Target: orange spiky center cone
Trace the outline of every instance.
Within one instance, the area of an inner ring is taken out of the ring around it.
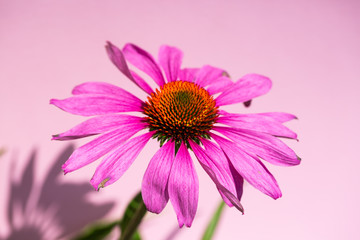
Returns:
[[[189,139],[199,142],[200,137],[209,138],[208,132],[212,127],[215,122],[218,115],[218,109],[214,100],[205,89],[192,82],[182,81],[176,81],[174,82],[170,82],[162,86],[160,89],[148,96],[148,100],[145,102],[144,113],[147,115],[146,120],[148,122],[150,130],[155,130],[156,132],[153,138],[158,138],[161,144],[170,139],[171,139],[177,142],[185,141],[187,144]]]

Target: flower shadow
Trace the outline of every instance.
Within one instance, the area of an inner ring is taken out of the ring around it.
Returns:
[[[9,174],[10,189],[7,208],[7,218],[10,229],[10,234],[6,239],[10,240],[21,239],[67,239],[73,234],[79,231],[88,224],[103,218],[114,207],[114,202],[110,202],[99,204],[90,203],[87,199],[87,195],[94,190],[86,183],[60,183],[59,178],[62,174],[61,165],[69,158],[75,147],[69,144],[60,154],[56,159],[41,183],[36,183],[35,178],[36,150],[33,151],[27,162],[23,173],[19,182],[15,182],[11,174]],[[14,169],[14,160],[9,168]]]

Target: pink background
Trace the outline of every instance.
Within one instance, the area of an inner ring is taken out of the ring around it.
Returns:
[[[237,112],[285,111],[296,114],[300,119],[287,124],[299,134],[300,142],[288,142],[303,159],[301,166],[290,168],[269,166],[281,186],[283,197],[275,201],[246,185],[242,202],[246,212],[243,216],[235,209],[226,208],[214,239],[360,239],[359,229],[360,217],[359,171],[360,97],[360,2],[348,0],[288,1],[217,1],[213,0],[189,1],[95,1],[91,0],[57,1],[0,0],[0,147],[6,151],[0,158],[0,237],[5,237],[28,225],[37,228],[46,223],[45,233],[59,237],[63,231],[72,232],[83,226],[94,208],[90,207],[75,214],[74,205],[60,206],[67,199],[75,201],[74,192],[63,184],[81,184],[87,199],[92,204],[114,206],[98,214],[110,221],[120,216],[127,202],[139,189],[147,163],[157,148],[155,141],[147,146],[126,174],[115,184],[98,192],[92,191],[88,183],[98,162],[67,176],[58,175],[51,183],[46,176],[60,154],[65,152],[70,143],[50,141],[50,135],[66,130],[84,119],[64,112],[48,104],[49,98],[64,98],[70,96],[71,87],[86,81],[104,81],[121,86],[144,98],[143,94],[119,72],[108,60],[104,50],[105,41],[109,40],[120,47],[127,42],[133,42],[155,55],[160,44],[176,45],[185,52],[184,66],[193,67],[208,64],[224,68],[236,79],[249,72],[256,72],[270,77],[273,81],[273,88],[270,93],[254,101],[251,109],[246,110],[239,104],[228,109]],[[170,203],[161,215],[148,214],[142,227],[143,239],[199,239],[220,198],[212,182],[196,162],[200,181],[200,194],[198,211],[192,227],[176,231],[176,217]],[[26,211],[8,214],[9,205],[23,204]],[[18,192],[15,202],[11,186],[22,183],[28,186]],[[59,216],[68,222],[77,217],[71,226],[62,226]],[[28,163],[34,151],[35,173]],[[87,141],[75,141],[76,147]],[[45,207],[44,198],[48,199],[49,208]],[[8,221],[11,215],[15,219],[13,224]]]

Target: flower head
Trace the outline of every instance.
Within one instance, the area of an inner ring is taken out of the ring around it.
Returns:
[[[149,140],[153,138],[160,142],[160,148],[150,160],[142,181],[142,196],[148,210],[155,213],[161,213],[169,199],[175,209],[180,227],[184,225],[190,227],[196,212],[198,200],[198,178],[189,151],[193,151],[200,164],[213,181],[226,204],[243,212],[243,208],[240,202],[243,190],[244,179],[257,189],[275,199],[281,197],[281,192],[275,179],[260,160],[264,160],[277,165],[290,166],[299,164],[300,160],[295,153],[277,137],[297,139],[296,134],[282,124],[296,117],[290,114],[275,112],[256,114],[244,114],[228,113],[221,109],[221,106],[244,102],[247,106],[252,99],[268,92],[272,86],[269,78],[256,74],[245,75],[236,82],[231,81],[224,70],[207,65],[201,68],[187,68],[181,69],[182,53],[179,49],[168,46],[160,47],[158,62],[146,51],[132,44],[126,44],[122,51],[108,41],[106,49],[110,59],[125,76],[148,94],[147,100],[142,100],[121,88],[107,83],[95,82],[88,82],[75,87],[72,92],[73,96],[63,100],[51,99],[51,103],[64,110],[73,114],[93,117],[65,132],[54,136],[53,140],[68,140],[100,134],[98,137],[74,151],[63,167],[65,173],[76,170],[102,157],[103,158],[90,182],[97,189],[107,186],[118,180],[130,166]],[[151,77],[159,87],[154,91],[146,81],[128,67],[128,62]],[[140,112],[142,117],[123,114],[125,112]],[[134,137],[141,129],[146,132]]]
[[[151,130],[156,130],[156,137],[162,142],[169,140],[175,141],[179,143],[184,142],[188,144],[188,141],[191,140],[199,142],[199,139],[208,136],[208,131],[210,131],[218,115],[218,108],[213,98],[206,90],[195,83],[180,80],[178,81],[167,83],[149,97],[147,103],[145,101],[144,114],[148,116],[146,120]]]

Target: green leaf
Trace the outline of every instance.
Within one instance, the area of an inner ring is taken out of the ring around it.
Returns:
[[[141,192],[139,192],[132,200],[128,205],[126,209],[122,219],[120,222],[121,233],[120,240],[141,240],[141,236],[140,236],[139,232],[137,232],[138,227],[140,224],[147,211],[142,199]]]
[[[222,200],[212,218],[207,227],[203,235],[202,240],[211,240],[215,231],[221,215],[225,204]]]
[[[101,240],[105,238],[113,229],[113,228],[119,224],[119,222],[118,221],[114,221],[116,222],[106,223],[96,224],[86,228],[83,232],[71,239],[74,240],[85,240],[89,239],[96,240]]]
[[[133,235],[131,239],[132,240],[141,240],[141,236],[139,232],[137,230]]]

